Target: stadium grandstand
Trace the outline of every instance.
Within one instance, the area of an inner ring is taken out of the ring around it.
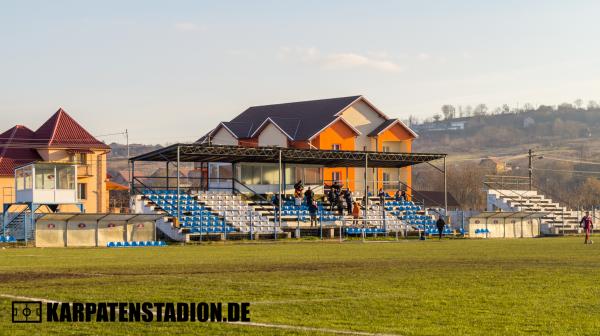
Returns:
[[[443,160],[444,168],[437,168],[445,177],[445,154],[412,153],[412,141],[418,136],[399,119],[390,119],[363,96],[346,97],[250,107],[232,120],[220,123],[193,144],[176,144],[131,158],[131,178],[132,202],[135,212],[166,214],[166,219],[157,226],[170,238],[181,241],[213,236],[221,238],[300,235],[300,231],[310,234],[316,232],[310,220],[309,205],[304,196],[300,202],[294,197],[296,186],[300,181],[304,191],[310,188],[318,202],[319,235],[326,234],[330,236],[338,235],[342,226],[347,234],[374,235],[423,230],[433,231],[434,218],[424,204],[418,204],[412,187],[411,170],[412,165]],[[350,203],[357,202],[361,208],[361,215],[353,215],[336,206],[326,195],[336,188],[351,191]],[[135,168],[146,162],[161,162],[165,164],[165,176],[145,176],[138,173]],[[183,177],[180,173],[184,164],[192,164],[196,172]],[[434,205],[445,214],[447,207],[447,192],[444,190],[444,203]],[[395,193],[401,191],[403,197],[393,197]]]

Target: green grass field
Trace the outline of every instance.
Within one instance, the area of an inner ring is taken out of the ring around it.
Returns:
[[[367,243],[301,242],[251,244],[214,244],[198,246],[173,246],[161,248],[101,249],[59,249],[7,248],[0,251],[0,334],[15,335],[64,334],[80,335],[181,334],[224,335],[239,334],[262,335],[335,335],[334,331],[412,335],[485,335],[548,334],[581,335],[600,334],[600,244],[583,246],[581,238],[547,238],[512,240],[465,240],[378,242]],[[67,302],[131,301],[136,302],[249,301],[252,322],[268,324],[273,326],[246,326],[223,323],[71,323],[11,324],[11,297],[6,295],[22,296]],[[291,326],[284,330],[275,326]]]

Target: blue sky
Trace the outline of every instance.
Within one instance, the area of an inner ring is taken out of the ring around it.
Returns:
[[[598,18],[600,3],[595,1],[199,1],[0,1],[0,126],[5,129],[19,123],[35,128],[61,106],[94,134],[107,134],[129,129],[132,142],[159,143],[194,140],[223,120],[229,120],[249,106],[282,102],[361,94],[365,95],[389,116],[404,118],[414,115],[422,119],[439,111],[442,104],[462,105],[484,103],[491,107],[503,104],[555,104],[580,98],[600,101],[600,24]],[[123,141],[122,137],[105,137],[106,141]]]

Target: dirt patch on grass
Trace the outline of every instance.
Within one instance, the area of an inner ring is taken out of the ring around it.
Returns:
[[[91,276],[86,274],[66,273],[60,273],[38,272],[18,272],[16,273],[0,273],[0,283],[19,282],[37,281],[41,280],[64,279],[70,279],[87,278]]]

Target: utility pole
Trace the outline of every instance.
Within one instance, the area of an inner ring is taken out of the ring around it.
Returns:
[[[125,132],[126,142],[127,158],[127,162],[129,174],[129,187],[130,185],[129,192],[131,196],[132,190],[132,185],[133,187],[132,180],[132,171],[130,165],[130,160],[129,162],[130,156],[130,151],[129,142],[128,131],[126,128]]]
[[[533,150],[531,149],[529,149],[528,154],[528,160],[529,164],[528,166],[529,184],[529,190],[532,190],[533,180],[532,182],[533,174]]]

